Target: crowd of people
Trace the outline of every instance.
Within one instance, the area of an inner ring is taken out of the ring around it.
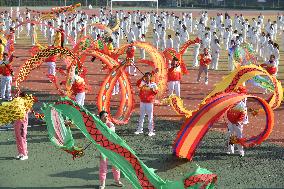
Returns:
[[[178,52],[181,46],[193,36],[201,39],[201,43],[195,43],[193,50],[193,62],[186,62],[187,66],[199,67],[197,81],[200,82],[201,74],[205,73],[205,84],[208,85],[209,81],[208,70],[220,70],[219,61],[221,50],[228,51],[228,71],[234,70],[232,48],[245,43],[251,44],[263,68],[273,75],[277,75],[280,57],[278,39],[281,39],[284,47],[284,15],[278,14],[275,21],[265,17],[261,13],[256,17],[249,19],[242,14],[237,14],[232,17],[227,13],[219,13],[215,16],[210,17],[206,11],[202,11],[197,17],[189,12],[179,14],[163,11],[158,14],[152,11],[144,12],[138,10],[130,12],[121,10],[112,13],[103,8],[96,14],[88,14],[82,10],[75,13],[58,13],[56,19],[41,19],[39,15],[32,14],[31,10],[22,11],[18,9],[9,11],[0,12],[0,28],[2,39],[7,34],[13,37],[14,44],[18,38],[24,37],[22,33],[31,39],[31,45],[37,45],[37,32],[41,32],[50,48],[57,46],[62,47],[70,45],[69,35],[76,42],[82,37],[88,35],[92,36],[94,40],[102,39],[106,36],[104,30],[95,27],[93,23],[101,23],[107,25],[115,25],[119,19],[120,27],[106,41],[108,49],[112,51],[120,47],[121,39],[131,44],[136,41],[149,42],[160,51],[171,48]],[[144,73],[142,78],[138,80],[137,84],[140,100],[140,117],[135,135],[143,134],[144,116],[148,115],[148,128],[150,137],[155,136],[153,116],[153,110],[155,97],[159,89],[157,84],[153,79],[153,75],[157,73],[158,69]],[[0,38],[0,49],[1,99],[12,100],[11,89],[13,70],[11,63],[13,59],[13,54],[8,57],[8,53],[2,40]],[[182,98],[180,91],[182,75],[179,59],[175,56],[169,64],[168,73],[168,95],[174,94]],[[242,126],[248,122],[245,99],[232,108],[231,112],[238,110],[242,112],[237,120],[229,116],[228,127],[230,133],[237,133],[238,138],[242,136]],[[17,158],[24,160],[28,159],[26,144],[24,142],[26,133],[27,117],[14,123],[19,154]],[[72,89],[75,99],[79,105],[84,106],[86,87],[84,77],[75,74]],[[136,70],[135,59],[136,47],[130,45],[126,52],[126,60],[130,63],[127,69],[128,75],[136,76]],[[101,156],[100,165],[100,172],[101,188],[105,187],[107,160]],[[44,60],[48,66],[48,74],[55,76],[57,56],[51,56]],[[101,112],[100,117],[107,126],[114,130],[114,125],[108,121],[107,112]],[[119,171],[114,167],[113,171],[117,187],[123,185],[119,180]],[[139,49],[139,55],[142,60],[146,58],[145,49]],[[119,94],[119,83],[117,83],[113,92],[113,96]],[[234,153],[234,145],[228,144],[228,154]],[[240,155],[244,157],[244,149],[238,145]],[[25,127],[24,131],[19,130],[21,124]],[[238,92],[244,92],[241,87]]]

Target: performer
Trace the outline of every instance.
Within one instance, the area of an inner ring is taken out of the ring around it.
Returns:
[[[268,73],[272,75],[276,75],[277,71],[277,64],[275,60],[275,56],[273,55],[271,55],[269,60],[265,63],[261,65],[262,67],[266,69]]]
[[[219,59],[221,48],[220,43],[219,45],[219,41],[220,40],[216,39],[215,40],[211,47],[212,49],[212,63],[211,68],[215,70],[218,70],[218,65]]]
[[[57,47],[61,47],[61,33],[59,30],[57,31],[56,32],[54,40],[54,46]]]
[[[200,45],[199,41],[198,43],[195,43],[194,49],[194,53],[193,58],[194,56],[193,61],[193,67],[197,67],[198,65],[198,60]]]
[[[62,48],[64,47],[65,37],[65,30],[63,29],[63,25],[61,25],[59,30],[60,34],[60,44]]]
[[[180,85],[181,75],[182,75],[180,66],[178,61],[180,61],[175,57],[174,57],[171,63],[171,68],[168,69],[168,83],[169,95],[173,94],[174,90],[177,96],[180,97]]]
[[[245,99],[241,101],[236,104],[230,109],[229,109],[227,113],[228,123],[228,132],[229,136],[228,149],[227,154],[234,154],[234,143],[233,145],[230,141],[232,136],[233,137],[234,136],[238,138],[242,138],[243,126],[243,125],[248,123],[247,109],[246,102],[246,97]],[[240,156],[243,157],[244,155],[244,150],[242,145],[238,144],[235,146],[237,146]],[[246,88],[241,86],[242,87],[238,87],[235,92],[240,93],[246,93]]]
[[[0,40],[0,60],[4,59],[3,58],[3,55],[5,48],[3,43],[1,39]]]
[[[107,167],[108,163],[108,159],[102,156],[101,154],[100,159],[100,167],[99,171],[100,187],[98,188],[103,189],[105,189],[105,185],[106,177],[108,171]],[[102,122],[106,124],[113,132],[115,132],[115,128],[114,124],[110,121],[109,121],[108,117],[108,113],[105,111],[101,111],[99,114],[99,116]],[[120,180],[120,170],[113,166],[112,169],[114,180],[115,180],[114,185],[118,187],[123,187],[123,185]]]
[[[36,43],[37,42],[37,38],[36,27],[34,23],[31,23],[31,26],[30,33],[31,31],[30,35],[32,43],[32,45],[33,47]]]
[[[205,84],[208,85],[208,73],[209,63],[210,65],[212,58],[211,60],[211,55],[209,53],[207,48],[204,48],[204,53],[202,54],[200,54],[200,60],[199,71],[197,79],[197,82],[200,82],[200,78],[203,71],[204,71],[205,75]]]
[[[13,125],[14,127],[15,134],[17,147],[18,153],[18,154],[16,157],[16,159],[21,160],[27,160],[28,158],[27,141],[26,137],[27,135],[28,117],[28,113],[29,115],[30,110],[26,110],[26,112],[25,117],[21,120],[16,120]],[[21,97],[25,97],[25,93],[22,93],[18,96]]]
[[[148,136],[153,136],[155,135],[154,131],[153,114],[153,108],[154,104],[153,104],[155,96],[158,92],[158,88],[156,83],[151,81],[152,75],[158,72],[157,68],[154,72],[150,73],[151,72],[146,72],[142,78],[137,81],[137,85],[139,89],[139,96],[141,101],[140,104],[140,113],[139,124],[136,132],[135,133],[136,135],[144,133],[143,132],[143,128],[144,118],[147,113],[148,117],[148,129],[149,131]]]
[[[56,62],[55,64],[56,60],[56,55],[53,55],[49,56],[49,57],[45,59],[46,64],[47,62],[48,68],[48,75],[52,75],[55,76],[56,74]],[[54,47],[53,45],[48,48],[52,48]]]
[[[12,76],[14,75],[12,67],[10,63],[13,61],[14,56],[12,54],[9,59],[10,60],[6,60],[8,59],[8,55],[7,53],[3,53],[3,59],[4,60],[0,61],[0,75],[2,75],[1,82],[1,93],[0,100],[5,98],[10,101],[11,99],[12,101],[11,92]]]
[[[135,66],[134,61],[135,47],[132,45],[130,45],[127,50],[126,53],[126,61],[127,61],[132,65],[128,66],[128,72],[130,75],[134,76],[138,75],[136,73],[136,66],[135,68],[134,64]]]
[[[75,80],[73,84],[72,85],[71,89],[73,93],[73,94],[75,97],[76,101],[79,105],[84,106],[85,94],[86,85],[84,79],[78,75],[76,75],[75,78]]]

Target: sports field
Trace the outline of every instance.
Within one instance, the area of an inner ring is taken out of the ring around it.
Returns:
[[[133,149],[146,165],[157,170],[158,175],[164,179],[175,180],[183,176],[197,164],[209,170],[218,175],[217,188],[284,188],[283,172],[284,164],[284,154],[283,105],[275,111],[275,128],[267,142],[258,147],[247,149],[245,157],[241,158],[237,155],[230,156],[225,153],[226,137],[223,133],[227,130],[222,119],[216,123],[206,136],[198,149],[192,162],[179,159],[172,155],[172,144],[183,122],[168,106],[157,106],[154,110],[155,118],[156,136],[151,138],[146,135],[134,136],[134,132],[138,121],[139,105],[139,99],[136,95],[136,107],[128,125],[117,127],[117,134],[123,138]],[[98,186],[99,153],[91,145],[86,151],[86,155],[73,161],[70,155],[55,148],[49,141],[44,122],[37,120],[31,116],[28,132],[28,141],[29,159],[25,161],[18,161],[13,158],[16,154],[16,148],[13,130],[0,130],[0,147],[1,151],[0,160],[0,188],[93,188]],[[190,73],[182,78],[181,95],[187,109],[194,109],[207,94],[214,88],[214,84],[221,80],[224,75],[228,74],[227,67],[227,52],[222,50],[219,63],[220,71],[209,71],[209,85],[195,83],[197,75],[197,70],[191,68],[192,56],[192,46],[187,52],[184,57]],[[34,106],[38,111],[43,102],[54,102],[58,97],[57,92],[51,83],[46,79],[47,66],[43,65],[38,69],[33,71],[29,78],[22,85],[24,90],[29,91],[39,98],[39,102]],[[96,98],[100,85],[107,73],[100,72],[101,65],[99,61],[92,62],[87,61],[88,72],[87,79],[92,89],[87,95],[86,103],[89,110],[96,114]],[[23,32],[15,45],[15,55],[20,57],[13,63],[17,75],[19,68],[30,56],[31,41]],[[250,115],[250,122],[245,128],[245,136],[256,135],[257,131],[263,127],[263,117],[254,118]],[[89,143],[82,134],[75,130],[77,142],[83,146]],[[280,58],[278,78],[283,82],[284,78],[284,60]],[[249,86],[249,92],[256,95],[266,96],[262,90]],[[259,11],[241,11],[249,19],[258,15]],[[277,12],[263,12],[265,19],[270,18],[275,21]],[[280,45],[280,57],[284,57],[282,40],[279,35],[277,40]],[[111,102],[114,108],[118,105],[121,96],[115,96]],[[39,40],[41,44],[46,44],[42,35],[38,29]],[[145,65],[137,65],[144,72],[151,69]],[[132,78],[133,84],[143,75],[139,74]],[[152,33],[148,33],[146,41],[152,42]],[[123,179],[126,188],[132,188],[129,182]],[[209,16],[216,16],[216,10],[209,11]],[[240,13],[239,10],[230,10],[229,14]],[[111,184],[112,174],[109,174],[107,183]],[[193,10],[193,16],[198,16],[198,10]],[[64,66],[61,61],[57,66]],[[174,10],[178,13],[185,10]],[[106,188],[116,188],[110,185]],[[196,38],[192,34],[191,39]],[[139,57],[139,51],[135,54]]]

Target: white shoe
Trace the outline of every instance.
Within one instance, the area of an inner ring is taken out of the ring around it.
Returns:
[[[208,85],[208,81],[205,81],[205,85]]]
[[[151,136],[149,137],[154,136],[157,135],[153,132],[149,132],[148,136]]]
[[[27,160],[28,158],[28,156],[22,156],[22,158],[21,156],[19,160]]]
[[[241,151],[239,152],[241,157],[244,157],[244,151]]]
[[[23,156],[25,155],[22,154],[20,154],[18,155],[14,158],[19,159]]]
[[[123,183],[119,181],[115,181],[113,185],[119,187],[123,187]]]
[[[140,135],[138,134],[143,134],[143,131],[137,131],[133,134]]]
[[[232,151],[227,151],[226,154],[231,155],[229,154],[234,154],[234,152]]]
[[[105,189],[105,186],[103,185],[98,187],[100,188],[98,189]]]

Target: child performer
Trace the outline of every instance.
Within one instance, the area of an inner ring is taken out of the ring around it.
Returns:
[[[205,84],[208,85],[208,73],[209,63],[210,65],[212,58],[211,60],[211,55],[209,53],[207,48],[204,48],[204,53],[202,54],[200,54],[200,62],[199,71],[198,75],[197,82],[200,82],[200,78],[203,71],[204,71],[205,75]]]
[[[238,138],[242,138],[243,126],[243,125],[248,123],[247,109],[246,102],[246,98],[236,104],[230,109],[229,109],[227,113],[228,123],[228,129],[229,139],[230,140],[232,136],[236,136]],[[230,141],[229,141],[227,154],[234,154],[234,144],[231,144]],[[242,145],[238,144],[237,146],[240,156],[243,157],[244,155],[244,150]],[[246,88],[241,86],[242,87],[238,87],[236,91],[238,93],[246,93]]]
[[[83,78],[77,75],[75,76],[75,80],[73,84],[72,85],[71,89],[73,93],[74,96],[75,94],[75,97],[76,101],[79,105],[84,106],[85,94],[86,86],[85,82]]]
[[[100,178],[100,189],[105,189],[105,183],[107,172],[108,159],[101,156],[100,159],[99,180]],[[115,132],[115,128],[114,124],[110,121],[109,121],[108,117],[108,113],[104,111],[101,111],[99,114],[99,116],[102,122],[106,124],[113,132]],[[115,186],[122,187],[123,185],[120,180],[120,170],[114,167],[112,167],[112,170],[115,182],[114,183]]]
[[[13,126],[14,126],[16,141],[17,146],[18,154],[16,157],[16,159],[21,160],[27,160],[28,158],[27,142],[26,138],[27,134],[28,118],[28,113],[29,115],[30,110],[26,110],[26,112],[25,116],[22,120],[18,120],[14,122]],[[23,97],[25,97],[25,95],[26,94],[22,93],[18,96]]]

